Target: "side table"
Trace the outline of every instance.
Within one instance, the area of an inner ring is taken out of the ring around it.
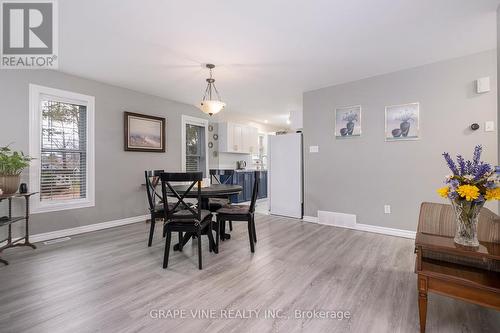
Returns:
[[[497,310],[500,310],[500,272],[453,262],[434,259],[424,256],[425,251],[430,251],[435,254],[453,256],[457,258],[471,259],[476,260],[486,267],[495,266],[496,261],[500,261],[500,243],[494,243],[480,241],[480,246],[476,249],[469,249],[456,245],[452,237],[426,233],[418,232],[416,236],[415,245],[417,256],[415,266],[415,270],[418,275],[417,283],[420,324],[420,332],[425,333],[427,306],[427,292],[432,292]]]
[[[20,246],[28,246],[36,250],[36,246],[29,241],[29,205],[30,197],[37,192],[31,192],[29,193],[18,193],[7,195],[0,195],[0,203],[5,200],[9,201],[8,202],[8,216],[5,218],[0,217],[0,227],[8,226],[8,232],[7,239],[0,240],[0,242],[7,242],[5,245],[0,247],[0,253],[4,250],[8,248]],[[12,200],[17,198],[20,199],[25,198],[25,212],[24,216],[14,217],[12,215]],[[15,239],[13,239],[12,232],[12,224],[21,221],[25,221],[25,233],[23,237]],[[0,262],[6,265],[10,264],[5,260],[0,257]]]

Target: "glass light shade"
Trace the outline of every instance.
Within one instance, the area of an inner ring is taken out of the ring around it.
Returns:
[[[216,100],[206,100],[201,102],[198,106],[202,112],[203,112],[210,115],[216,114],[224,109],[226,105],[226,103]]]

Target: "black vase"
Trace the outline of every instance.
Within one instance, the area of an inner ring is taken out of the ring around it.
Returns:
[[[28,192],[28,188],[26,183],[21,183],[23,184],[20,184],[19,192],[22,194],[24,194]]]
[[[346,123],[347,127],[347,133],[348,135],[352,135],[353,134],[354,126],[354,122],[350,121]]]
[[[341,136],[346,136],[348,133],[348,129],[346,128],[341,128],[340,132]]]
[[[410,122],[406,121],[405,121],[400,124],[401,133],[403,137],[407,137],[410,129]]]
[[[401,136],[402,132],[401,129],[397,128],[398,129],[393,129],[392,132],[393,137],[397,138]]]

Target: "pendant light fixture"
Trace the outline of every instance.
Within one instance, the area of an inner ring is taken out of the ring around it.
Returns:
[[[212,76],[212,70],[216,66],[212,64],[206,64],[206,68],[209,68],[210,77],[206,79],[208,84],[206,89],[202,100],[198,106],[201,111],[211,116],[221,111],[226,107],[226,103],[222,102],[220,98],[219,92],[215,86],[215,80]]]

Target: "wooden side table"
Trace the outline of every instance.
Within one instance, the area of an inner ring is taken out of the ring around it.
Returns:
[[[0,202],[7,200],[8,202],[8,214],[7,219],[0,219],[0,227],[8,226],[8,234],[7,239],[1,240],[0,241],[7,241],[6,245],[0,247],[0,253],[4,250],[8,248],[20,246],[28,246],[36,250],[36,246],[29,241],[29,205],[30,197],[37,192],[32,192],[30,193],[19,193],[8,195],[0,195]],[[14,217],[12,215],[12,200],[18,198],[25,198],[25,212],[24,216]],[[25,221],[25,233],[23,237],[17,239],[13,239],[12,234],[12,224],[21,221]],[[0,262],[6,265],[10,264],[5,260],[0,257]]]
[[[500,272],[442,260],[431,259],[422,254],[430,251],[435,254],[473,260],[482,264],[486,267],[496,265],[500,259],[500,243],[480,242],[479,248],[473,250],[461,247],[455,244],[452,237],[417,232],[415,243],[417,256],[416,261],[416,272],[418,276],[417,280],[420,324],[420,332],[425,332],[427,308],[427,293],[432,292],[494,309],[500,310]]]

